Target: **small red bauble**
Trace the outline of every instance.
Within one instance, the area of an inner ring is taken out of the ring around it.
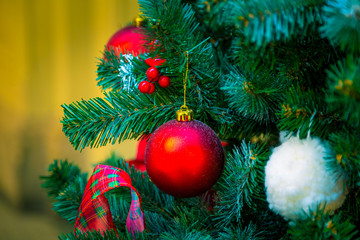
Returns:
[[[170,86],[170,78],[167,76],[161,76],[158,81],[158,83],[161,87],[166,88],[169,86]]]
[[[122,53],[123,54],[130,53],[135,56],[137,56],[141,53],[146,53],[148,52],[144,45],[146,42],[145,38],[146,38],[145,32],[141,28],[133,26],[128,26],[124,28],[123,28],[118,31],[111,37],[106,46],[108,50],[113,49],[118,54]]]
[[[150,94],[154,93],[155,89],[155,85],[152,83],[150,83],[150,91],[149,89],[148,94]]]
[[[146,170],[144,162],[145,151],[147,143],[147,139],[148,140],[150,136],[147,136],[139,141],[137,145],[137,149],[136,158],[131,160],[127,160],[128,163],[131,168],[132,166],[137,170],[143,172],[147,171]]]
[[[133,160],[128,162],[129,166],[129,167],[133,167],[137,170],[141,172],[145,172],[146,170],[144,163],[144,161],[140,160]]]
[[[159,79],[160,73],[158,69],[154,67],[150,67],[150,69],[149,67],[146,73],[147,77],[150,82],[155,82]]]
[[[191,197],[196,196],[207,191],[216,183],[222,172],[224,164],[224,152],[220,140],[212,129],[205,124],[197,120],[180,122],[176,120],[171,120],[158,128],[151,136],[147,144],[145,152],[145,164],[148,174],[152,181],[158,188],[167,193],[176,197]]]
[[[141,81],[138,86],[139,91],[142,93],[148,93],[151,87],[149,82],[145,81]]]

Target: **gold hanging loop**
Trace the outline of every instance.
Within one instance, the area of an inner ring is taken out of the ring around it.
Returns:
[[[189,66],[189,55],[188,51],[185,52],[186,58],[186,69],[184,78],[183,82],[184,92],[184,103],[176,113],[176,117],[177,121],[192,121],[193,119],[193,111],[186,106],[186,91],[187,81]]]

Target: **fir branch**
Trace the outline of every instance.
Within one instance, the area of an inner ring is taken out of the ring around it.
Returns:
[[[67,187],[69,183],[73,182],[73,181],[76,177],[80,175],[80,169],[76,166],[73,165],[66,160],[65,161],[61,160],[60,161],[56,160],[54,160],[54,162],[49,166],[48,171],[50,172],[48,176],[41,176],[40,178],[43,182],[41,186],[43,188],[47,189],[48,195],[48,196],[57,197],[61,191],[62,191]]]
[[[337,211],[342,213],[344,217],[346,217],[351,220],[351,222],[355,224],[358,230],[359,228],[360,230],[360,187],[356,187],[356,188],[351,189],[347,195],[345,201],[342,205],[341,208]],[[359,232],[358,232],[357,236],[360,237]]]
[[[73,181],[62,191],[58,195],[55,200],[57,200],[53,204],[53,210],[60,216],[64,219],[68,221],[72,224],[75,224],[75,220],[77,216],[79,207],[80,207],[83,195],[87,182],[87,173],[75,177]]]
[[[257,48],[263,47],[272,42],[277,41],[285,41],[297,36],[302,36],[307,34],[307,32],[315,30],[317,25],[322,22],[321,9],[320,7],[324,4],[324,0],[305,0],[289,1],[283,0],[269,1],[258,0],[256,1],[248,1],[240,2],[237,10],[237,17],[241,32],[249,43],[254,43]]]
[[[135,139],[141,137],[142,135],[152,133],[159,126],[172,119],[174,114],[174,109],[182,104],[181,99],[176,99],[166,94],[164,96],[156,95],[154,99],[144,94],[119,92],[115,93],[105,93],[106,99],[96,98],[67,105],[63,105],[64,111],[64,117],[61,121],[63,125],[63,131],[75,148],[81,150],[86,147],[96,147],[103,146],[109,143],[113,144],[128,139]],[[208,123],[217,131],[226,132],[224,123],[230,124],[234,122],[234,117],[230,114],[224,115],[225,110],[217,107],[207,107],[203,106],[196,113],[195,117]],[[205,109],[207,111],[199,111]],[[189,104],[190,108],[193,105]]]
[[[199,55],[207,44],[203,43],[203,47],[195,47],[204,40],[201,32],[197,31],[199,25],[195,18],[195,13],[189,4],[182,4],[180,0],[156,1],[158,0],[139,0],[140,9],[145,19],[149,19],[150,25],[148,29],[149,37],[149,42],[154,40],[158,41],[155,49],[154,56],[158,54],[165,54],[167,53],[162,51],[168,51],[175,55],[183,54],[187,50],[192,50],[191,54],[195,56]]]
[[[284,98],[284,91],[287,84],[284,82],[285,78],[281,78],[269,72],[259,73],[246,72],[242,73],[236,69],[233,69],[234,71],[224,77],[224,85],[221,89],[225,92],[229,105],[235,112],[241,116],[252,119],[261,123],[267,124],[276,120],[275,113],[280,110],[280,105]]]
[[[137,233],[135,237],[130,234],[132,233],[126,232],[124,233],[120,231],[115,232],[114,230],[108,230],[106,231],[95,231],[81,232],[73,233],[63,234],[59,236],[59,240],[112,240],[116,239],[129,240],[140,240],[151,239],[146,237],[145,233]]]
[[[330,111],[319,95],[324,93],[317,93],[311,90],[303,91],[298,88],[290,88],[287,94],[286,99],[278,116],[279,117],[278,126],[280,130],[290,131],[295,133],[299,133],[301,138],[307,136],[310,130],[311,134],[324,138],[328,138],[330,134],[340,131],[347,128],[352,129],[339,116],[336,112]]]
[[[234,10],[237,8],[238,2],[234,1],[222,1],[212,0],[208,1],[196,0],[198,1],[193,1],[192,6],[196,14],[197,19],[200,23],[200,27],[205,34],[206,35],[211,37],[211,41],[214,48],[220,52],[226,52],[230,46],[235,34],[235,24],[234,20],[236,11]]]
[[[42,185],[42,187],[48,189],[48,195],[54,197],[53,208],[56,213],[60,216],[71,223],[74,224],[77,215],[78,209],[80,205],[87,181],[87,174],[81,174],[80,169],[65,160],[66,161],[59,161],[55,160],[49,167],[50,176],[41,176],[40,178],[45,181]]]
[[[256,199],[263,199],[263,194],[264,172],[265,162],[268,157],[268,151],[261,146],[249,144],[247,144],[243,141],[240,148],[235,148],[232,155],[228,156],[223,174],[218,183],[220,188],[219,195],[220,203],[216,208],[217,214],[213,217],[218,221],[217,226],[226,227],[234,221],[240,224],[242,213],[241,214],[242,209],[245,204],[250,207],[255,208],[257,207]]]
[[[146,224],[147,232],[146,234],[149,239],[158,239],[160,234],[163,233],[172,231],[171,230],[171,226],[169,223],[169,219],[163,216],[163,214],[157,214],[159,213],[149,211],[145,211],[144,214],[146,218]]]
[[[210,240],[212,238],[206,230],[211,227],[208,222],[209,216],[208,214],[201,214],[201,209],[193,208],[188,208],[185,206],[181,206],[177,209],[176,214],[173,219],[168,222],[171,231],[161,233],[159,239],[192,239],[206,239]]]
[[[243,229],[238,227],[225,228],[224,231],[219,233],[219,235],[218,240],[225,239],[247,240],[252,239],[260,240],[264,239],[266,239],[261,236],[262,232],[257,230],[257,226],[251,223]]]
[[[138,95],[120,92],[122,93],[105,93],[106,99],[96,98],[85,101],[78,102],[68,105],[62,105],[64,109],[64,117],[61,122],[63,125],[63,131],[75,148],[81,150],[86,147],[97,147],[106,145],[108,143],[114,144],[116,141],[120,142],[126,139],[134,139],[146,134],[153,132],[156,128],[166,122],[174,116],[174,106],[171,100],[165,97],[157,99],[160,104],[152,101],[149,97],[143,94]],[[161,104],[168,101],[168,105]]]
[[[340,48],[345,51],[356,54],[360,53],[360,49],[359,45],[360,39],[360,1],[356,0],[328,0],[325,6],[322,7],[324,24],[319,28],[323,36],[326,37],[335,44],[340,45]]]
[[[131,194],[129,189],[127,188],[118,188],[120,189],[113,190],[105,195],[108,201],[110,208],[110,210],[114,224],[118,230],[121,230],[121,232],[127,232],[126,223],[127,217],[129,212],[131,199],[124,198],[123,196],[130,196]],[[124,194],[119,197],[116,193],[117,192],[116,190],[126,190],[128,191],[123,191],[127,193],[128,194]]]
[[[204,91],[201,96],[208,98],[212,95],[212,102],[216,101],[214,93],[218,89],[216,80],[221,76],[215,64],[212,48],[208,41],[209,38],[205,37],[199,29],[199,24],[195,17],[195,13],[190,4],[182,4],[180,0],[171,0],[164,2],[156,0],[140,0],[139,3],[144,18],[148,19],[151,24],[147,27],[149,37],[148,42],[152,42],[156,41],[156,48],[148,55],[154,57],[158,57],[162,59],[166,59],[166,67],[164,66],[164,73],[170,73],[170,75],[177,75],[180,79],[181,84],[182,76],[185,70],[187,60],[184,52],[189,51],[189,79],[188,84],[189,90],[198,84],[199,89],[194,89],[196,93],[201,93],[201,89]],[[200,103],[206,102],[200,99]]]
[[[112,51],[105,50],[104,54],[104,58],[100,59],[100,61],[97,66],[97,70],[96,72],[98,76],[96,80],[98,81],[97,85],[101,87],[104,90],[112,89],[114,91],[123,90],[129,92],[133,91],[136,89],[138,82],[144,79],[145,72],[147,71],[145,64],[138,58],[130,54],[116,54],[116,52],[112,50]]]
[[[333,111],[335,111],[341,115],[344,119],[355,127],[359,127],[360,125],[359,118],[360,120],[360,58],[355,59],[352,57],[347,57],[346,59],[337,62],[337,64],[332,65],[327,72],[328,76],[328,84],[329,92],[326,96],[326,101]]]
[[[348,130],[344,130],[343,132],[334,133],[329,136],[329,141],[331,148],[334,153],[330,161],[331,166],[335,166],[332,168],[335,169],[339,167],[339,166],[343,169],[347,176],[347,183],[350,188],[360,187],[360,176],[359,172],[360,166],[360,156],[359,152],[360,148],[360,137],[357,132],[352,131]]]
[[[287,239],[286,234],[288,227],[288,222],[284,220],[284,218],[270,210],[268,204],[262,209],[257,209],[254,211],[250,209],[246,213],[246,218],[250,220],[250,224],[252,221],[257,227],[257,232],[259,235],[261,237],[268,240],[272,239],[275,240],[281,239],[283,240]]]
[[[159,240],[202,240],[210,240],[212,239],[211,236],[210,236],[203,231],[192,231],[187,229],[183,230],[181,228],[181,231],[177,230],[178,231],[168,232],[162,233],[159,238]]]
[[[332,217],[329,216],[329,214],[324,212],[324,209],[319,208],[313,212],[309,211],[306,218],[298,220],[291,224],[288,230],[291,236],[291,239],[298,240],[328,239],[348,240],[355,239],[353,238],[358,231],[352,223],[348,219],[344,219],[340,214],[337,214]]]

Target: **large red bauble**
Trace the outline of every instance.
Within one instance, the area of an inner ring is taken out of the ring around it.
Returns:
[[[207,125],[197,120],[182,122],[175,120],[171,120],[158,128],[151,136],[147,144],[145,152],[145,165],[149,176],[153,183],[160,189],[166,193],[178,197],[191,197],[196,196],[208,190],[216,183],[222,172],[224,164],[224,152],[221,143],[215,132]]]
[[[114,34],[110,39],[107,44],[107,49],[109,50],[114,49],[114,50],[117,54],[121,53],[123,54],[130,53],[135,56],[137,56],[141,53],[146,53],[148,52],[146,48],[142,45],[146,44],[146,36],[144,32],[141,28],[133,26],[128,26],[126,27],[121,29]]]

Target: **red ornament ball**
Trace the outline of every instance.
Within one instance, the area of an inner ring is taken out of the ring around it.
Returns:
[[[150,83],[146,81],[141,81],[138,86],[139,91],[142,93],[148,93],[150,91],[151,87]]]
[[[167,76],[161,76],[158,81],[158,83],[161,87],[166,88],[169,86],[170,86],[170,78]]]
[[[155,85],[152,83],[150,83],[150,90],[146,93],[150,94],[154,93],[155,89]]]
[[[148,52],[146,48],[144,46],[146,43],[146,39],[145,41],[146,36],[144,30],[138,27],[132,26],[128,26],[124,28],[123,28],[118,31],[111,37],[106,46],[108,50],[113,49],[114,49],[117,54],[123,53],[122,54],[130,53],[135,56],[137,56],[141,53],[146,53]]]
[[[166,193],[178,197],[191,197],[196,196],[207,191],[216,183],[222,172],[224,165],[224,152],[220,140],[212,129],[205,124],[197,120],[181,122],[175,120],[171,120],[158,128],[151,136],[147,144],[145,152],[145,165],[149,176],[154,184],[160,189]]]
[[[150,82],[154,82],[158,81],[160,74],[159,70],[157,68],[153,67],[149,67],[146,73],[147,77]]]

